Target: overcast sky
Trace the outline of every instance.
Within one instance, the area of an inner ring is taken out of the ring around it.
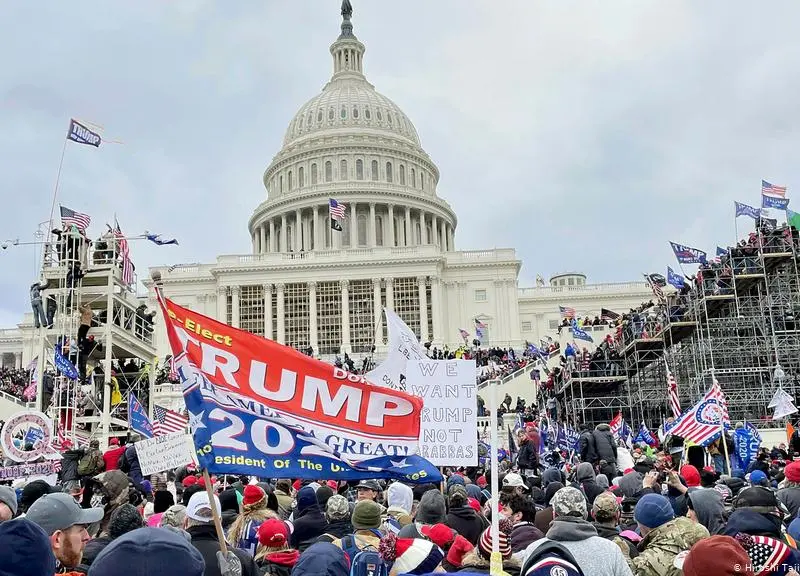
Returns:
[[[579,269],[595,282],[638,280],[642,271],[659,271],[674,263],[667,241],[671,239],[711,251],[734,238],[733,200],[758,204],[761,177],[794,188],[800,186],[798,111],[800,76],[799,4],[792,0],[757,3],[741,1],[618,1],[354,0],[354,32],[367,47],[365,70],[369,80],[408,114],[441,172],[438,193],[452,204],[459,216],[457,248],[515,247],[524,264],[519,284],[530,285],[535,276]],[[149,230],[179,238],[181,247],[157,247],[138,241],[131,248],[140,275],[150,265],[213,261],[218,254],[249,252],[248,216],[266,194],[260,177],[281,144],[285,128],[297,109],[323,87],[332,70],[329,46],[339,33],[339,0],[137,1],[19,2],[0,0],[3,17],[0,27],[0,161],[1,239],[31,241],[38,225],[49,218],[56,172],[70,116],[102,124],[106,138],[123,142],[95,148],[71,144],[66,149],[58,201],[92,216],[91,236],[97,237],[116,213],[124,231],[133,234]],[[14,325],[29,308],[27,289],[39,273],[32,246],[0,251],[0,326]],[[741,217],[740,234],[752,224]]]

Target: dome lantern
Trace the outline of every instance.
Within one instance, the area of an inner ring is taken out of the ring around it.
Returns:
[[[347,77],[364,79],[363,70],[363,55],[365,51],[365,47],[356,37],[353,33],[353,28],[351,20],[352,12],[352,6],[349,0],[343,0],[341,12],[343,18],[341,26],[341,34],[331,46],[330,51],[333,58],[334,69],[331,81]]]

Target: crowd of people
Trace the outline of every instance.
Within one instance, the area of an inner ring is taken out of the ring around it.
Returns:
[[[28,386],[30,382],[30,372],[26,369],[5,368],[0,368],[0,391],[16,398],[22,399],[24,391]]]
[[[143,479],[135,447],[114,441],[104,454],[95,442],[85,449],[68,449],[56,484],[40,480],[0,486],[0,573],[4,576],[50,576],[56,574],[180,576],[326,576],[424,574],[436,572],[489,573],[493,537],[497,536],[504,571],[513,576],[634,576],[797,574],[800,564],[797,540],[800,536],[800,438],[760,453],[748,470],[725,477],[711,467],[697,468],[684,458],[641,445],[630,453],[632,464],[622,471],[624,447],[617,444],[608,425],[583,426],[574,459],[557,451],[540,454],[538,423],[532,422],[519,432],[517,458],[503,461],[498,480],[501,489],[496,500],[491,497],[491,473],[483,468],[445,469],[445,483],[412,485],[378,479],[349,482],[332,479],[266,479],[241,476],[210,477],[189,465]],[[497,535],[489,525],[493,514],[500,516]],[[221,520],[222,540],[215,526],[215,516]]]

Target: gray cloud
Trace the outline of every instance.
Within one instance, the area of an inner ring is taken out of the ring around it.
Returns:
[[[626,280],[673,262],[667,243],[670,238],[708,250],[733,239],[732,200],[757,203],[760,177],[793,187],[799,176],[792,155],[800,139],[796,109],[800,42],[793,30],[800,8],[789,0],[756,6],[743,1],[725,2],[523,2],[436,1],[380,2],[355,1],[354,31],[367,46],[367,78],[408,113],[442,174],[439,191],[459,213],[458,245],[463,248],[514,246],[525,263],[521,282],[567,269],[583,270],[595,281]],[[248,252],[247,217],[265,196],[260,176],[281,143],[286,124],[303,102],[319,91],[331,73],[328,47],[338,34],[338,1],[310,0],[285,2],[93,2],[4,3],[5,22],[0,47],[7,56],[0,71],[0,193],[4,208],[3,238],[31,239],[38,223],[48,218],[57,164],[70,115],[104,125],[106,137],[124,142],[96,149],[69,145],[58,199],[66,205],[92,214],[94,236],[117,214],[124,230],[135,234],[147,229],[180,237],[180,248],[160,248],[136,242],[132,252],[140,273],[150,265],[212,260],[219,253]],[[37,275],[34,250],[21,247],[0,252],[0,322],[7,326],[27,309],[27,287]]]

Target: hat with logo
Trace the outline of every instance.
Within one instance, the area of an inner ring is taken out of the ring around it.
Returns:
[[[621,508],[616,496],[612,492],[606,491],[596,496],[592,508],[592,516],[599,522],[605,522],[615,519],[616,515],[620,512]]]
[[[213,521],[213,514],[207,491],[201,491],[193,494],[189,500],[186,509],[186,516],[191,519],[200,522],[209,523]],[[221,505],[218,497],[214,494],[214,507],[219,515],[221,515]]]
[[[282,548],[287,545],[289,538],[289,529],[287,524],[283,521],[277,518],[267,518],[258,528],[257,533],[260,545],[267,548]]]
[[[366,489],[375,491],[380,493],[381,489],[379,484],[374,480],[362,480],[356,487],[357,490],[362,489]]]
[[[27,510],[26,519],[41,526],[49,536],[60,530],[64,530],[76,525],[82,525],[86,526],[101,521],[104,515],[104,508],[93,508],[85,509],[80,506],[71,495],[63,493],[44,494]]]
[[[509,473],[504,477],[503,482],[503,487],[512,487],[514,488],[518,487],[522,488],[527,491],[528,487],[522,478],[522,476],[516,473]]]

